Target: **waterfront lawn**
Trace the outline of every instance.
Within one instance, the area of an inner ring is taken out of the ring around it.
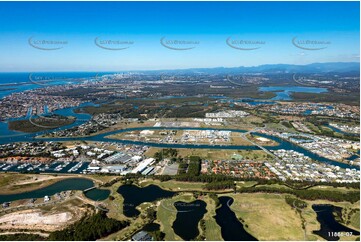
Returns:
[[[26,181],[27,180],[31,178],[27,175],[18,174],[6,173],[0,173],[0,186],[1,188],[5,186],[7,186],[14,183],[15,181],[24,180]]]
[[[304,240],[304,232],[302,228],[302,222],[298,213],[285,202],[284,195],[272,194],[263,194],[259,193],[249,194],[244,193],[240,194],[227,194],[227,196],[233,197],[234,201],[230,208],[236,213],[237,218],[241,218],[245,221],[243,223],[247,231],[259,240]]]
[[[163,189],[171,191],[201,191],[203,190],[203,186],[207,183],[184,182],[171,180],[162,182],[158,180],[147,179],[142,181],[141,180],[140,185],[141,187],[145,187],[152,184],[160,187]]]
[[[196,200],[193,196],[194,195],[187,193],[189,194],[183,194],[175,196],[174,197],[169,199],[165,199],[159,202],[159,205],[157,211],[157,218],[156,222],[160,224],[161,226],[161,231],[165,233],[165,240],[168,241],[183,240],[177,235],[176,235],[172,227],[173,224],[176,218],[177,213],[177,209],[175,208],[173,204],[178,201],[189,202]]]
[[[345,224],[346,223],[340,223],[347,227],[352,228],[358,231],[360,231],[360,203],[359,201],[354,203],[346,202],[334,202],[326,200],[316,200],[312,201],[308,201],[307,200],[308,206],[303,213],[303,215],[308,214],[315,214],[308,221],[306,216],[307,226],[307,233],[312,233],[312,230],[318,230],[320,229],[320,225],[316,218],[317,214],[313,211],[312,206],[314,204],[330,204],[335,206],[342,207],[343,218],[347,217],[347,214],[345,214],[345,211],[350,211],[350,209],[355,210],[359,210],[351,216],[349,223]],[[342,236],[340,237],[340,241],[356,241],[359,236],[354,235],[350,236]],[[308,226],[310,224],[317,224],[317,226],[312,228]],[[319,240],[323,238],[317,236]],[[308,237],[308,240],[310,240],[310,237]]]
[[[131,236],[142,228],[148,221],[141,214],[135,218],[131,218],[127,217],[123,214],[123,207],[124,199],[117,191],[122,184],[121,182],[117,182],[111,186],[110,190],[111,192],[110,197],[112,197],[115,199],[109,199],[111,198],[106,199],[104,203],[109,210],[107,214],[108,217],[116,219],[120,221],[125,220],[130,221],[130,225],[121,230],[101,239],[106,241],[115,240],[129,240]],[[148,207],[153,205],[150,203],[143,203],[136,208],[142,212]]]
[[[353,227],[358,230],[360,230],[360,212],[359,210],[355,212],[351,217],[350,223],[352,227]]]
[[[90,175],[85,175],[84,178],[90,178],[97,182],[102,183],[106,183],[112,181],[114,179],[119,178],[119,176],[115,175],[107,175],[97,174],[94,174]]]
[[[145,187],[152,184],[160,187],[165,190],[173,191],[177,192],[184,191],[205,191],[204,189],[204,185],[208,183],[194,182],[186,182],[171,180],[162,182],[158,180],[154,180],[149,178],[139,182],[141,187]],[[258,182],[254,181],[239,181],[241,182],[236,182],[236,184],[238,188],[243,187],[248,187],[252,186]],[[224,190],[219,190],[216,192],[221,192]]]
[[[207,211],[203,218],[205,221],[206,231],[205,229],[205,234],[204,234],[207,241],[219,241],[223,240],[221,233],[221,228],[217,223],[214,217],[216,214],[215,209],[216,211],[216,204],[214,200],[208,196],[205,196],[201,199],[207,203],[207,208],[206,206]]]
[[[109,209],[108,216],[109,217],[119,220],[123,220],[128,218],[123,214],[123,208],[124,198],[117,192],[118,188],[122,185],[122,182],[117,182],[110,187],[110,194],[108,198],[104,202],[107,208]]]
[[[58,181],[68,178],[70,178],[73,176],[64,176],[41,174],[31,174],[9,173],[0,173],[0,194],[12,194],[25,192],[34,190],[42,188],[53,184]]]

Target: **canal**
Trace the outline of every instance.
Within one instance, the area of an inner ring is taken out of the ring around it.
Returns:
[[[21,193],[11,194],[0,195],[0,203],[9,202],[17,200],[37,198],[42,198],[46,196],[51,196],[58,193],[65,191],[74,190],[80,190],[82,191],[86,189],[94,186],[93,180],[82,178],[70,178],[68,179],[61,180],[51,185],[38,189],[26,192]],[[104,199],[105,195],[103,192],[98,192],[99,189],[94,189],[91,194],[89,198],[93,200],[100,200]]]

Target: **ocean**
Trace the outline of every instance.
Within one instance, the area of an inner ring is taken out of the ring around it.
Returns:
[[[88,78],[92,78],[110,73],[84,72],[39,72],[35,73],[25,72],[21,72],[17,73],[0,73],[0,99],[15,92],[20,92],[37,88],[42,88],[51,85],[60,85],[70,83],[75,83],[83,79]]]

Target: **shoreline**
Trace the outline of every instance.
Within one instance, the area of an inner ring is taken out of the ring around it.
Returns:
[[[25,187],[14,190],[11,190],[5,186],[0,187],[1,188],[0,195],[15,195],[28,192],[32,192],[52,185],[56,183],[67,179],[78,178],[82,178],[92,180],[95,186],[98,185],[103,182],[91,176],[87,176],[79,174],[70,174],[68,175],[66,174],[58,176],[57,174],[51,173],[29,174],[24,174],[17,172],[12,172],[4,173],[0,172],[0,178],[2,174],[12,174],[36,176],[53,176],[48,179],[37,181],[26,183],[22,183],[18,184],[18,186],[23,186]],[[36,183],[40,183],[40,185],[35,187],[35,188],[30,185],[38,184]],[[4,192],[5,188],[8,191]],[[17,186],[17,184],[12,185]]]

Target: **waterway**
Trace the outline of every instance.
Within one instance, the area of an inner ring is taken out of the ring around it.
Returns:
[[[277,95],[270,100],[292,100],[293,98],[291,97],[292,93],[296,92],[305,93],[322,93],[327,92],[329,91],[325,88],[311,87],[297,86],[270,86],[266,87],[261,87],[260,86],[259,91],[269,92],[273,92]]]
[[[52,132],[69,129],[83,124],[91,119],[91,115],[84,113],[78,113],[74,112],[75,109],[82,108],[88,106],[96,106],[98,105],[90,102],[80,104],[78,107],[72,107],[61,109],[55,110],[52,114],[67,116],[71,116],[76,118],[75,122],[71,124],[51,129],[33,133],[27,133],[15,131],[9,129],[7,121],[5,122],[0,122],[0,128],[1,132],[0,137],[0,144],[5,144],[15,142],[32,142],[36,141],[35,136],[45,135]],[[31,117],[25,117],[23,118],[18,118],[17,120],[29,119]],[[32,120],[38,116],[31,116]]]
[[[336,132],[340,133],[341,134],[352,136],[359,136],[360,134],[355,133],[351,133],[343,131],[340,129],[328,124],[327,127],[331,129]]]
[[[171,144],[125,140],[120,140],[105,137],[114,134],[146,129],[153,130],[160,130],[164,129],[175,130],[225,130],[242,133],[247,131],[238,129],[224,129],[202,128],[178,127],[180,128],[154,127],[147,127],[131,128],[114,131],[87,137],[61,138],[34,138],[37,136],[45,134],[54,131],[63,130],[77,126],[78,126],[90,120],[91,116],[84,113],[75,113],[73,110],[87,106],[97,106],[93,103],[82,103],[79,107],[67,108],[54,111],[55,114],[67,116],[73,116],[77,119],[73,124],[49,130],[33,133],[25,133],[12,131],[8,129],[6,122],[0,122],[0,129],[2,132],[0,135],[0,144],[6,144],[14,142],[33,142],[42,140],[43,141],[77,141],[82,140],[91,141],[110,142],[126,144],[149,146],[163,148],[211,149],[244,150],[244,149],[253,150],[259,150],[259,147],[251,145],[250,146],[232,145],[212,145],[198,144]],[[328,159],[320,156],[280,138],[263,134],[256,133],[257,135],[274,140],[280,143],[280,145],[267,148],[274,149],[284,149],[288,150],[292,149],[296,151],[304,154],[315,160],[338,166],[342,168],[354,168],[359,169],[359,167],[353,166]],[[287,87],[288,89],[281,87],[267,87],[267,90],[294,90],[303,91],[309,87]]]
[[[24,199],[41,198],[45,197],[46,196],[51,196],[57,193],[64,192],[62,191],[77,190],[84,190],[86,189],[94,186],[94,184],[92,180],[83,178],[71,178],[67,179],[64,179],[46,187],[30,191],[21,193],[4,195],[0,195],[0,203],[7,202]],[[94,196],[94,200],[98,200],[98,198]]]
[[[273,136],[261,133],[256,132],[253,134],[260,136],[273,140],[279,143],[279,145],[277,146],[272,147],[269,149],[276,150],[282,149],[289,150],[293,150],[303,154],[306,156],[310,157],[312,159],[320,162],[329,164],[343,168],[357,169],[359,171],[360,167],[347,164],[339,162],[320,156],[319,155],[312,152],[288,141],[275,136]]]
[[[119,130],[109,132],[92,136],[86,137],[62,138],[43,138],[35,139],[33,134],[29,134],[25,136],[17,136],[13,137],[17,142],[45,141],[52,141],[56,142],[69,141],[75,141],[84,140],[89,141],[110,142],[126,144],[138,145],[165,148],[176,148],[199,149],[214,149],[237,150],[259,150],[259,147],[252,145],[248,146],[234,145],[222,145],[190,144],[172,144],[149,142],[113,139],[106,136],[139,130],[165,130],[163,129],[172,130],[221,130],[242,133],[246,132],[245,130],[235,129],[219,129],[209,128],[173,127],[138,127],[136,128],[130,128]],[[288,141],[274,136],[259,133],[255,132],[255,134],[275,141],[280,144],[277,146],[264,146],[267,148],[276,150],[281,149],[290,150],[294,150],[303,154],[315,160],[333,165],[336,165],[342,168],[359,169],[359,167],[335,161],[322,157]],[[9,137],[0,137],[0,143],[9,143]]]
[[[312,232],[316,234],[329,241],[335,241],[341,239],[334,233],[343,232],[343,234],[349,233],[352,233],[352,235],[360,235],[360,232],[345,226],[336,221],[335,217],[333,213],[336,212],[340,213],[342,209],[342,208],[327,204],[322,204],[318,205],[313,205],[312,208],[316,213],[317,215],[317,219],[321,226],[320,230]]]
[[[244,228],[243,224],[237,218],[235,213],[231,210],[230,206],[231,206],[233,202],[233,198],[227,196],[223,196],[218,198],[221,205],[217,210],[216,208],[216,213],[215,217],[216,221],[221,228],[222,238],[226,241],[257,241],[257,239],[247,232]]]

